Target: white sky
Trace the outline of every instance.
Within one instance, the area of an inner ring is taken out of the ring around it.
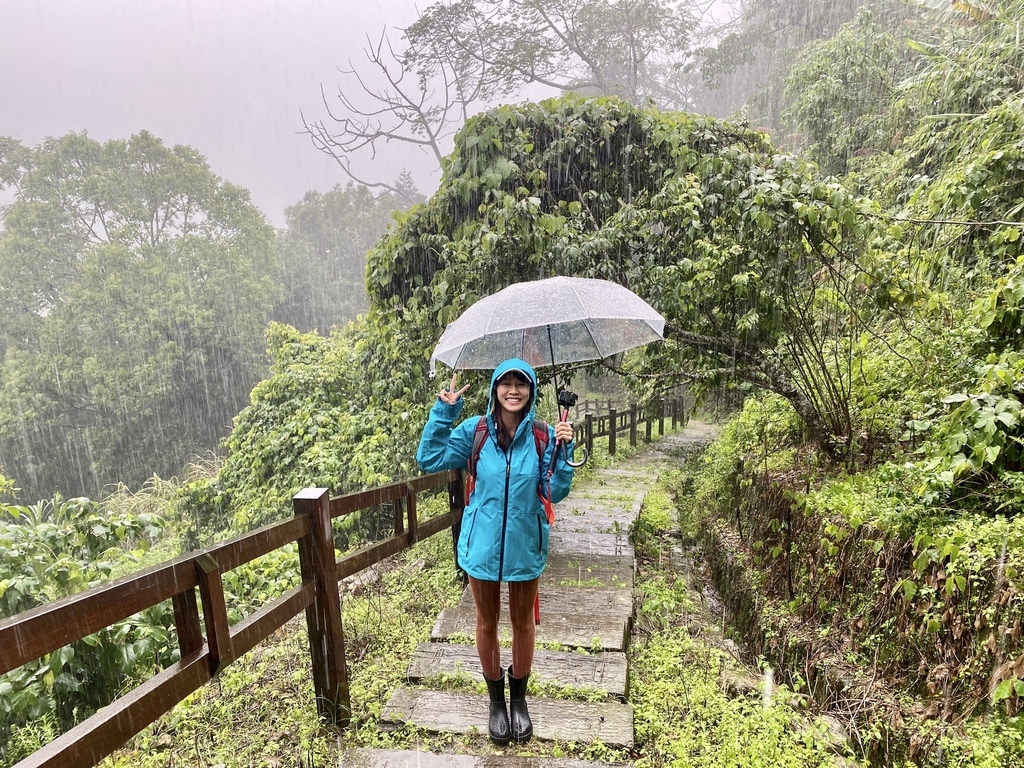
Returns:
[[[404,27],[417,18],[414,0],[0,0],[0,135],[10,135],[33,147],[47,137],[85,130],[95,139],[125,138],[146,128],[169,145],[184,143],[201,151],[217,174],[250,190],[255,202],[277,227],[283,225],[283,208],[299,201],[310,188],[324,191],[347,180],[332,160],[313,148],[308,137],[301,134],[300,109],[312,120],[327,117],[320,96],[321,83],[332,94],[343,81],[336,68],[362,60],[367,34],[376,40],[384,27]],[[379,175],[390,181],[408,164],[423,192],[432,192],[439,179],[431,171],[434,159],[411,156],[392,160]]]

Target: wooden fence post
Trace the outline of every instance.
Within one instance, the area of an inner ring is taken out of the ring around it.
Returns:
[[[609,430],[608,434],[609,444],[609,455],[615,455],[616,451],[616,434],[618,423],[617,410],[613,408],[609,408]]]
[[[407,521],[410,541],[410,545],[418,542],[419,538],[419,527],[417,511],[417,501],[415,492],[408,488],[403,505],[408,519]]]
[[[203,639],[195,588],[190,588],[184,592],[174,595],[172,602],[180,654],[181,659],[202,648]]]
[[[636,447],[637,443],[637,407],[634,402],[630,407],[630,443],[631,447]]]
[[[196,559],[195,563],[203,607],[204,621],[206,626],[210,671],[211,676],[216,674],[222,666],[233,660],[230,633],[222,582],[220,565],[214,557],[208,553],[203,553]]]
[[[295,515],[309,515],[311,534],[298,540],[300,568],[303,581],[313,581],[315,586],[315,600],[306,610],[306,614],[317,708],[321,718],[330,724],[346,728],[351,718],[351,703],[346,664],[340,602],[335,567],[333,531],[331,526],[329,489],[308,488],[302,490],[292,498]]]
[[[592,413],[589,412],[585,414],[585,443],[588,455],[588,456],[593,453],[594,429],[594,419]]]
[[[658,400],[658,407],[659,411],[658,422],[658,431],[659,437],[664,435],[664,421],[665,401],[663,398]]]
[[[650,404],[648,404],[645,409],[645,439],[647,443],[651,442],[652,436],[652,412]]]

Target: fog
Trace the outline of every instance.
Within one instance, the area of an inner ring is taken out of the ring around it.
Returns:
[[[415,0],[133,0],[0,0],[0,135],[10,135],[33,147],[45,138],[83,130],[95,139],[125,138],[145,128],[168,144],[187,144],[202,152],[217,175],[249,189],[255,202],[277,227],[283,225],[283,211],[310,189],[326,190],[347,180],[332,160],[315,149],[302,131],[302,111],[312,120],[326,117],[320,86],[331,95],[342,81],[337,68],[361,63],[368,35],[376,42],[384,28],[405,27],[417,18]],[[392,181],[407,166],[423,192],[430,192],[438,181],[432,157],[395,152],[380,158],[366,174]]]

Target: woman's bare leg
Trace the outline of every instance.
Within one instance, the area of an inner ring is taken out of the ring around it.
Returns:
[[[500,582],[479,580],[473,577],[469,577],[476,610],[476,618],[475,637],[477,650],[484,676],[492,681],[502,677],[501,662],[501,653],[498,640],[498,625],[500,613]]]
[[[531,672],[535,646],[536,630],[534,616],[534,607],[539,585],[539,578],[524,582],[509,582],[509,602],[512,627],[512,669],[516,677],[521,678]]]

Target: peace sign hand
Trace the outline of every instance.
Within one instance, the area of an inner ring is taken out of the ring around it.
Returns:
[[[456,391],[456,384],[457,376],[454,372],[449,385],[438,393],[438,397],[447,404],[452,405],[456,403],[469,388],[468,384],[464,386],[460,389]]]

